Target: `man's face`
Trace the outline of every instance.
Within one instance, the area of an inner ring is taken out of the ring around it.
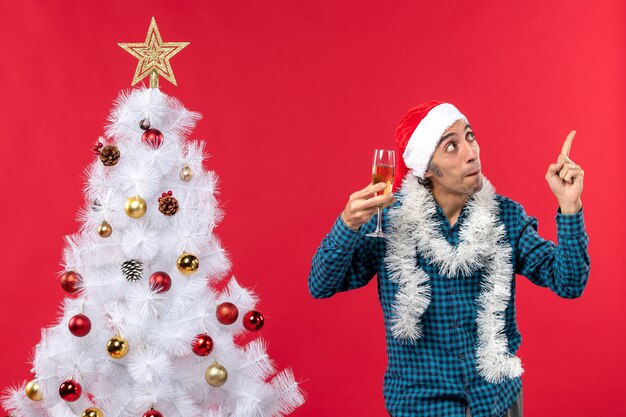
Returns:
[[[433,184],[433,192],[442,192],[454,194],[471,196],[482,188],[483,180],[479,155],[480,150],[473,131],[467,122],[458,119],[453,125],[444,132],[431,159],[431,163],[425,177],[430,178]]]

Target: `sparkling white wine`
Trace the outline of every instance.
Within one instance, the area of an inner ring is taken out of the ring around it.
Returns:
[[[375,184],[382,182],[386,182],[387,186],[383,191],[382,194],[387,194],[391,193],[394,177],[394,165],[388,164],[376,164],[373,168],[372,179],[372,183]],[[380,193],[376,193],[376,195],[380,195]]]

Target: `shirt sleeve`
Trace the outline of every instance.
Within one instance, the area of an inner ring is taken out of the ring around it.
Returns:
[[[339,216],[331,230],[322,241],[313,258],[308,282],[310,294],[316,298],[327,298],[338,292],[359,288],[367,284],[377,272],[376,266],[377,262],[374,252],[370,246],[376,243],[376,238],[370,238],[365,236],[376,216],[369,223],[364,225],[357,231],[350,229]]]
[[[585,288],[589,275],[590,261],[588,253],[588,236],[585,230],[583,210],[575,214],[562,214],[558,208],[556,217],[558,245],[539,236],[537,232],[537,218],[528,216],[520,206],[519,222],[520,232],[517,248],[516,273],[525,276],[538,286],[548,287],[559,296],[563,298],[576,298],[581,296]]]

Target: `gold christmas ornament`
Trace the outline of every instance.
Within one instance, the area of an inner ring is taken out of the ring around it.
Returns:
[[[188,165],[184,165],[186,166],[181,170],[180,175],[181,180],[188,182],[193,178],[193,171]]]
[[[115,336],[108,341],[106,346],[107,348],[107,352],[112,358],[117,359],[121,359],[125,357],[128,353],[129,349],[128,343],[125,339],[118,335]]]
[[[112,233],[112,227],[105,221],[103,221],[98,227],[98,235],[104,238],[108,238]]]
[[[142,217],[146,214],[147,207],[146,203],[144,199],[138,196],[128,197],[124,208],[127,215],[132,218],[137,219]]]
[[[153,16],[144,43],[119,43],[118,45],[139,60],[136,69],[132,83],[134,85],[147,76],[150,76],[150,88],[158,88],[158,76],[161,76],[175,85],[177,85],[169,60],[190,43],[188,42],[163,42],[154,18]]]
[[[87,408],[82,414],[82,417],[104,417],[104,413],[99,408],[93,407],[89,407],[91,408]]]
[[[41,401],[43,398],[42,392],[41,388],[39,384],[36,380],[30,380],[32,381],[28,382],[25,388],[26,393],[27,397],[33,401]]]
[[[177,259],[177,266],[180,272],[185,275],[189,276],[195,273],[199,266],[199,262],[198,258],[194,255],[188,253],[184,253]]]
[[[219,387],[223,385],[227,382],[228,377],[228,373],[225,367],[216,362],[208,367],[205,372],[205,379],[208,384],[214,387]]]

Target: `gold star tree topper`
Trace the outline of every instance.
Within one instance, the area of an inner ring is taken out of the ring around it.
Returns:
[[[175,85],[177,85],[169,60],[189,44],[189,42],[163,42],[154,18],[153,16],[144,43],[119,43],[118,45],[139,60],[134,76],[133,81],[131,85],[134,85],[147,76],[150,76],[150,88],[158,88],[158,76],[161,76]]]

